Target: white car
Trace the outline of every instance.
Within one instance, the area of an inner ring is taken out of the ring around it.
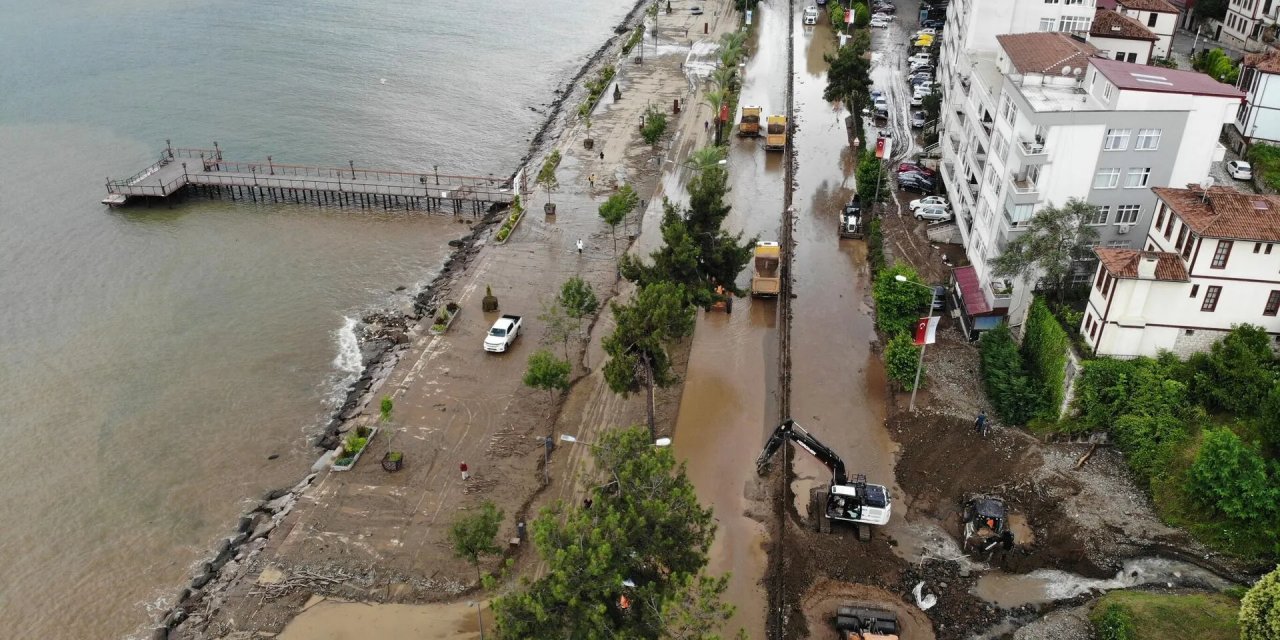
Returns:
[[[877,18],[872,18],[869,23],[870,28],[886,28],[890,25],[888,22]]]
[[[882,13],[876,13],[871,16],[871,20],[881,20],[885,22],[891,22],[894,20],[894,16],[890,14]]]
[[[803,24],[808,25],[816,25],[818,20],[819,12],[818,8],[814,5],[806,6],[803,12]]]
[[[1252,168],[1249,162],[1241,160],[1231,160],[1226,165],[1226,170],[1231,177],[1238,180],[1252,180]]]
[[[924,28],[916,31],[916,36],[918,37],[922,35],[937,36],[937,31],[932,28]]]
[[[910,201],[909,208],[914,211],[922,207],[934,207],[949,208],[949,204],[944,197],[936,195]]]
[[[923,107],[923,99],[928,95],[926,94],[922,95],[917,93],[912,98],[908,104],[912,107]]]
[[[913,64],[927,65],[931,63],[931,55],[927,53],[917,53],[908,58],[908,63]]]
[[[914,210],[914,216],[917,220],[940,221],[951,221],[952,215],[946,208],[939,206],[925,206],[918,209]]]
[[[874,98],[873,107],[876,110],[883,110],[887,111],[887,101],[884,96],[878,96]]]

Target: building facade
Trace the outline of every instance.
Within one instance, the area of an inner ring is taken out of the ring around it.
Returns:
[[[1243,143],[1237,150],[1241,150],[1256,141],[1280,144],[1280,51],[1273,50],[1263,53],[1245,55],[1239,87],[1246,92],[1245,102],[1240,106],[1233,124],[1237,138]]]
[[[1037,210],[1076,198],[1094,204],[1097,210],[1090,222],[1098,231],[1100,247],[1129,248],[1141,246],[1140,230],[1150,223],[1155,203],[1150,187],[1197,182],[1208,175],[1210,163],[1226,152],[1217,141],[1223,124],[1232,120],[1243,93],[1200,74],[1151,67],[1099,58],[1095,47],[1059,32],[999,35],[1000,50],[994,55],[968,52],[969,69],[953,67],[942,81],[943,111],[940,120],[940,169],[980,291],[960,292],[961,297],[983,295],[987,315],[1007,314],[1019,319],[1029,299],[1024,290],[1033,283],[1013,283],[994,277],[992,261],[1023,231]],[[1081,272],[1079,282],[1084,285],[1090,274]]]
[[[1262,28],[1269,22],[1274,23],[1276,4],[1274,0],[1230,0],[1226,14],[1223,20],[1222,34],[1242,43],[1251,40],[1257,41],[1260,37]]]
[[[1159,58],[1165,58],[1169,56],[1172,49],[1172,40],[1177,28],[1180,11],[1166,0],[1117,0],[1116,11],[1142,24],[1158,37],[1153,50],[1153,56]]]
[[[1156,214],[1146,232],[1142,250],[1098,248],[1099,265],[1094,275],[1081,332],[1096,354],[1121,357],[1154,356],[1164,349],[1183,357],[1207,349],[1234,326],[1245,322],[1260,326],[1273,337],[1273,350],[1280,348],[1280,197],[1246,194],[1222,187],[1153,188],[1157,201]]]
[[[1148,64],[1153,56],[1155,45],[1158,39],[1157,35],[1135,19],[1113,10],[1098,8],[1089,34],[1089,43],[1096,46],[1102,56],[1120,61],[1141,64]]]

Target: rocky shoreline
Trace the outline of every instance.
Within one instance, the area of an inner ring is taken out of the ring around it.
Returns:
[[[150,636],[155,640],[167,640],[175,628],[189,620],[208,620],[224,599],[226,591],[244,577],[274,531],[331,460],[328,452],[338,446],[344,433],[362,416],[384,381],[419,334],[418,322],[435,314],[458,279],[486,244],[489,233],[502,219],[505,206],[495,205],[481,219],[465,221],[471,226],[468,235],[448,243],[455,248],[432,281],[412,296],[412,308],[365,313],[356,328],[362,364],[361,374],[347,389],[344,400],[331,414],[323,431],[314,438],[315,447],[326,452],[312,465],[311,472],[292,487],[268,491],[258,503],[239,519],[234,535],[224,538],[195,572],[189,584],[180,591],[174,604],[160,616]],[[580,81],[600,65],[619,38],[643,19],[644,0],[638,0],[614,30],[614,34],[593,52],[568,82],[568,89],[554,89],[557,96],[548,106],[547,116],[509,179],[513,184],[521,169],[533,160],[568,124],[563,105],[578,92]]]

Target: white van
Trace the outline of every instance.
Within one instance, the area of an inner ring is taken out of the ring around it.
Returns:
[[[803,12],[803,24],[808,25],[816,25],[818,20],[819,12],[818,7],[811,5],[806,7]]]

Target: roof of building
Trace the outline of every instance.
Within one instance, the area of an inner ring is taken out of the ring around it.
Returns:
[[[1103,9],[1115,9],[1117,4],[1117,0],[1097,0],[1096,7]]]
[[[1271,196],[1243,193],[1231,188],[1219,186],[1211,187],[1205,198],[1205,191],[1195,184],[1188,188],[1156,187],[1151,190],[1197,234],[1204,237],[1272,242],[1280,242],[1280,196]]]
[[[1229,97],[1243,100],[1245,94],[1231,85],[1219,82],[1208,75],[1199,72],[1177,70],[1099,58],[1094,58],[1089,61],[1095,68],[1120,89],[1125,90]]]
[[[997,39],[1016,70],[1020,73],[1028,73],[1057,74],[1062,67],[1084,68],[1089,58],[1099,53],[1097,47],[1060,32],[1034,32],[1032,33],[1008,34],[997,35]]]
[[[1129,39],[1136,39],[1154,41],[1159,39],[1151,30],[1136,20],[1112,10],[1099,8],[1096,12],[1090,31],[1090,37]]]
[[[1144,256],[1157,258],[1155,279],[1160,281],[1187,282],[1189,278],[1185,267],[1178,253],[1168,252],[1142,251],[1130,249],[1098,247],[1094,249],[1104,269],[1115,278],[1138,279],[1138,264]]]
[[[1280,73],[1280,50],[1270,49],[1261,53],[1247,54],[1244,58],[1244,65],[1247,67],[1253,67],[1265,73]]]
[[[1169,3],[1167,0],[1117,0],[1116,4],[1129,9],[1165,13],[1179,13],[1178,8]]]

